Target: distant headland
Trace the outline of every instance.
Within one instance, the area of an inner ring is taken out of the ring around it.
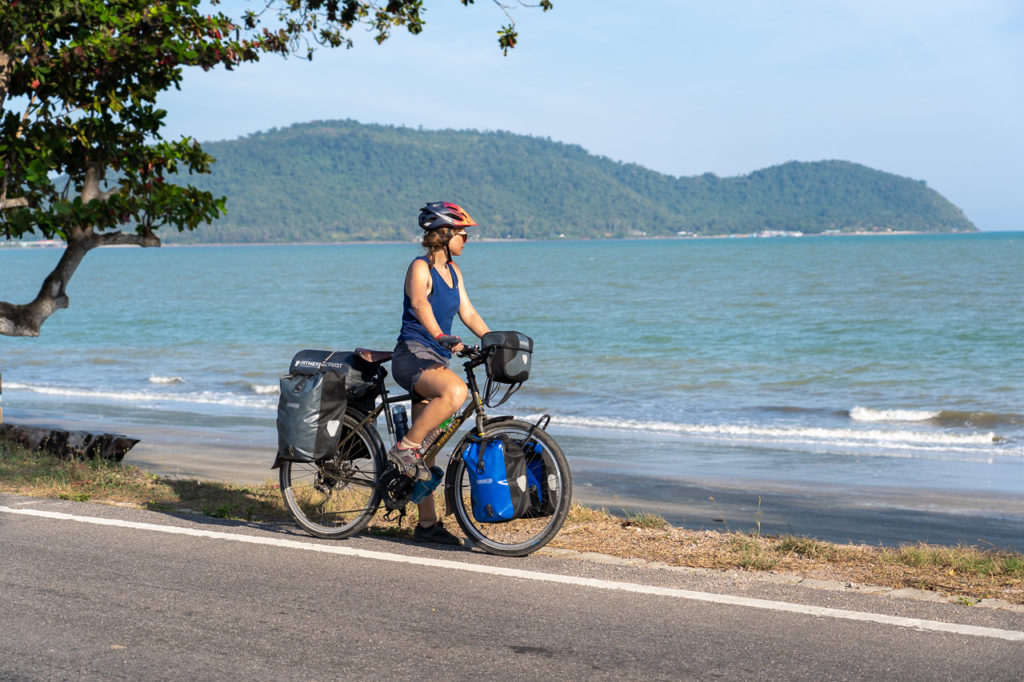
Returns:
[[[737,177],[719,177],[710,173],[692,177],[675,177],[591,154],[579,146],[505,132],[435,131],[345,121],[316,121],[253,134],[236,140],[203,143],[205,150],[217,159],[211,175],[188,178],[188,182],[227,199],[228,214],[214,224],[189,233],[163,234],[166,244],[209,243],[272,243],[409,240],[416,210],[427,200],[451,200],[462,204],[480,224],[480,237],[492,239],[599,238],[749,235],[773,236],[910,232],[974,232],[978,230],[962,211],[925,183],[846,161],[789,162]]]

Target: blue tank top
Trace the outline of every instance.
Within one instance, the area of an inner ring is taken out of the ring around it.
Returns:
[[[434,316],[444,334],[451,334],[453,320],[460,306],[459,281],[454,267],[449,263],[448,267],[452,277],[452,286],[448,285],[437,270],[431,266],[426,256],[422,256],[415,259],[426,261],[431,275],[432,287],[428,297]],[[446,358],[451,358],[451,352],[442,346],[430,335],[412,310],[411,301],[406,292],[403,302],[402,325],[398,340],[410,340],[419,342],[435,350]]]

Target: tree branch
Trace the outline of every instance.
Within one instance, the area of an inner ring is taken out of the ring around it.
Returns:
[[[95,235],[99,246],[126,245],[136,245],[142,247],[161,247],[161,240],[151,231],[147,230],[145,234],[114,232]]]
[[[542,0],[536,3],[530,3],[523,0],[517,0],[518,5],[525,8],[540,8],[546,11],[552,9],[552,3],[549,1]],[[513,5],[504,3],[500,0],[492,0],[495,5],[501,9],[509,20],[514,26],[515,22],[508,10],[514,9]]]
[[[10,161],[5,158],[3,175],[0,181],[0,210],[28,206],[28,200],[23,197],[12,199],[7,199],[8,184],[10,173]],[[10,65],[11,57],[7,52],[0,52],[0,112],[2,112],[4,102],[8,91],[11,69]],[[35,94],[33,93],[22,117],[15,138],[21,138],[30,111],[35,100]]]
[[[90,160],[87,164],[85,177],[81,192],[81,200],[83,204],[87,204],[95,200],[101,200],[103,192],[99,189],[99,184],[103,177],[104,173],[103,169],[100,164]]]
[[[4,51],[0,51],[0,111],[2,111],[4,103],[6,99],[9,88],[11,69],[11,64],[12,58],[10,54]]]
[[[23,114],[17,131],[14,137],[21,138],[25,130],[25,127],[33,110],[33,106],[35,105],[36,98],[36,94],[34,93],[30,96],[29,101]]]

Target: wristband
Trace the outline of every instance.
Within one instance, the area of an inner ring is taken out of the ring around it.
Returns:
[[[435,339],[436,340],[442,337],[442,336],[446,336],[444,332],[441,332],[434,337]]]

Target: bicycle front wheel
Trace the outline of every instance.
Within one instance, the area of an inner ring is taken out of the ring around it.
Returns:
[[[489,553],[506,556],[525,556],[546,545],[561,529],[569,510],[572,492],[571,473],[566,459],[557,443],[546,431],[535,429],[531,437],[531,445],[539,443],[540,448],[531,447],[531,456],[543,463],[544,494],[549,496],[544,511],[533,510],[525,517],[499,523],[480,522],[474,519],[469,475],[461,454],[465,445],[457,449],[447,472],[450,487],[448,499],[460,527],[472,542]],[[517,443],[524,444],[532,424],[517,420],[503,420],[485,426],[485,438],[491,438],[502,435]]]
[[[379,478],[383,468],[383,447],[374,428],[359,428],[361,415],[346,412],[344,416],[341,436],[342,444],[335,456],[321,462],[282,462],[280,468],[280,483],[284,503],[299,526],[314,536],[327,539],[342,539],[358,533],[368,525],[376,512],[380,502]]]

